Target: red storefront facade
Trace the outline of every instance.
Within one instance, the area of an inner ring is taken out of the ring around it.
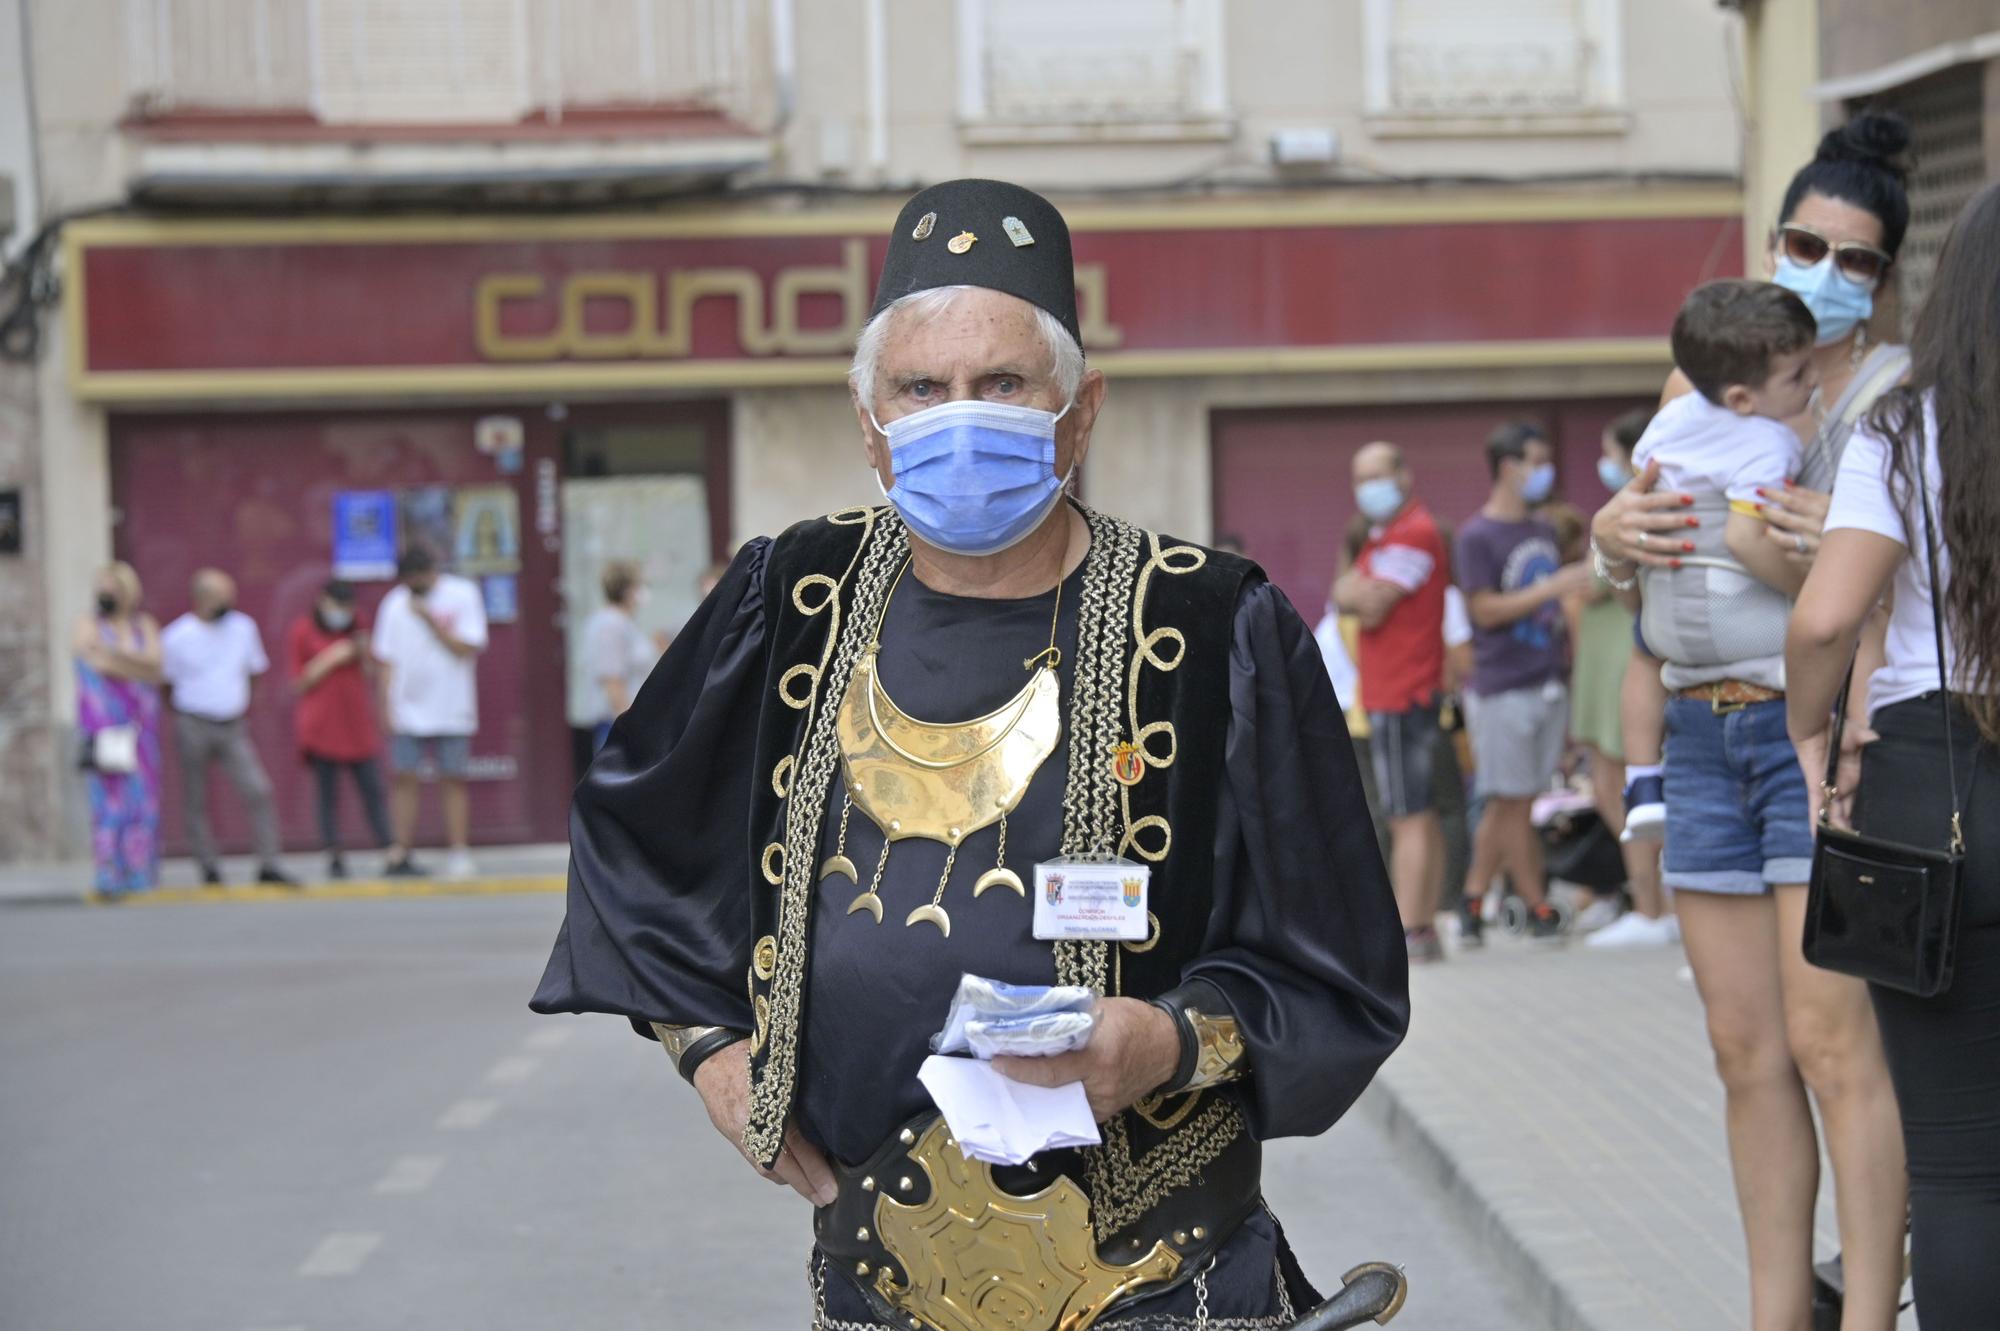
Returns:
[[[735,530],[745,494],[768,481],[744,464],[740,394],[807,395],[837,428],[838,386],[881,259],[891,210],[860,213],[713,212],[639,217],[164,221],[114,219],[75,225],[67,236],[72,379],[77,398],[107,407],[114,550],[137,566],[163,619],[184,609],[187,574],[207,563],[231,569],[273,655],[331,567],[336,494],[508,490],[518,522],[511,609],[481,661],[481,730],[475,749],[475,836],[485,842],[560,839],[572,770],[562,633],[591,608],[564,604],[564,550],[590,534],[565,528],[563,488],[583,476],[693,475],[706,493],[707,547],[718,557],[755,531]],[[1479,488],[1475,445],[1496,412],[1544,417],[1562,435],[1567,485],[1584,498],[1597,427],[1632,396],[1548,394],[1552,374],[1618,367],[1632,384],[1665,374],[1664,331],[1688,286],[1735,270],[1742,251],[1736,197],[1714,192],[1620,196],[1387,197],[1073,208],[1085,345],[1132,412],[1172,385],[1205,384],[1195,416],[1166,427],[1199,438],[1208,511],[1178,519],[1183,532],[1241,531],[1297,602],[1314,610],[1348,506],[1345,459],[1367,437],[1403,437],[1449,512]],[[289,696],[274,677],[253,704],[252,729],[277,784],[287,842],[314,844],[308,781],[293,757]],[[1455,404],[1457,378],[1519,372],[1539,375],[1531,401],[1510,391]],[[496,418],[516,433],[495,449],[486,432]],[[789,441],[761,439],[755,457],[781,455]],[[178,836],[177,791],[169,789],[168,825]],[[388,585],[366,582],[365,607]]]

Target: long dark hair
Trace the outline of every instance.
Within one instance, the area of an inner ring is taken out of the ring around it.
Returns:
[[[1869,424],[1891,441],[1892,492],[1922,502],[1924,490],[1925,402],[1933,404],[1942,486],[1935,502],[1941,541],[1951,564],[1942,607],[1964,669],[1955,684],[1987,743],[2000,745],[2000,520],[2000,323],[2000,184],[1977,194],[1960,213],[1942,249],[1927,297],[1914,325],[1908,381],[1885,395],[1870,413]],[[1923,515],[1909,502],[1905,522],[1913,542],[1923,539]]]
[[[1823,137],[1813,160],[1799,170],[1788,185],[1779,213],[1780,222],[1789,221],[1806,194],[1815,193],[1859,207],[1873,214],[1883,225],[1883,249],[1894,257],[1907,231],[1910,210],[1906,187],[1908,171],[1899,159],[1910,143],[1910,127],[1901,115],[1892,111],[1865,109]]]

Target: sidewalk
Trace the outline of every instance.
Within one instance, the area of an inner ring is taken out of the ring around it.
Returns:
[[[381,878],[382,855],[374,850],[348,854],[349,880],[327,881],[325,856],[318,852],[284,855],[280,861],[286,872],[308,886],[307,896],[330,898],[494,894],[562,891],[567,870],[567,845],[557,843],[473,848],[477,874],[465,880]],[[127,898],[122,905],[158,905],[237,900],[295,899],[302,895],[295,890],[255,886],[256,861],[250,856],[224,856],[222,866],[227,888],[202,889],[197,864],[188,858],[164,861],[159,888]],[[86,860],[54,863],[0,865],[0,904],[74,904],[94,901],[91,866]],[[438,873],[446,862],[443,850],[418,850],[416,861]]]
[[[1578,940],[1556,950],[1499,938],[1485,949],[1412,971],[1412,1032],[1361,1104],[1385,1124],[1404,1159],[1442,1185],[1494,1257],[1513,1271],[1532,1311],[1550,1331],[1709,1331],[1747,1323],[1747,1275],[1726,1150],[1723,1095],[1706,1042],[1701,1005],[1691,984],[1675,977],[1685,960],[1680,948],[1592,951]],[[1823,1165],[1815,1260],[1838,1250],[1829,1174]]]

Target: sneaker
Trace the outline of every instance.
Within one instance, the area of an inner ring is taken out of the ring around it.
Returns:
[[[220,887],[225,885],[225,881],[219,866],[212,863],[201,866],[201,881],[203,886],[212,887]]]
[[[456,849],[451,852],[446,861],[443,876],[450,881],[466,881],[476,876],[476,866],[468,851]]]
[[[287,874],[275,864],[267,863],[259,867],[255,881],[260,885],[275,886],[296,889],[303,887],[301,883]]]
[[[1677,918],[1670,916],[1651,918],[1634,911],[1623,915],[1614,923],[1591,935],[1587,942],[1587,946],[1601,948],[1628,948],[1666,946],[1679,941],[1680,933]]]
[[[327,867],[327,875],[330,880],[345,880],[348,876],[348,870],[343,856],[337,852],[329,856]]]
[[[1665,812],[1662,777],[1654,775],[1640,778],[1628,785],[1624,793],[1626,808],[1625,826],[1620,841],[1627,843],[1642,840],[1663,840]]]
[[[1482,915],[1482,903],[1480,899],[1466,898],[1459,905],[1457,912],[1459,927],[1458,939],[1460,947],[1467,949],[1484,947],[1484,921]]]
[[[398,859],[387,863],[383,871],[383,877],[393,879],[417,879],[431,877],[428,869],[414,861],[410,856],[406,855]]]
[[[1523,936],[1533,941],[1562,941],[1567,932],[1567,922],[1555,908],[1545,902],[1527,913]]]
[[[1406,950],[1411,963],[1430,963],[1442,961],[1444,957],[1442,944],[1435,927],[1426,926],[1405,930]]]
[[[1575,917],[1573,926],[1575,931],[1582,934],[1592,934],[1611,926],[1622,917],[1622,907],[1615,897],[1595,897]]]

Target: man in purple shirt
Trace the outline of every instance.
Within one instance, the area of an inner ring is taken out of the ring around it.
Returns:
[[[1474,665],[1466,686],[1465,713],[1476,765],[1475,792],[1484,799],[1461,905],[1461,942],[1471,946],[1482,942],[1480,903],[1495,873],[1504,871],[1531,912],[1527,932],[1538,939],[1558,936],[1562,925],[1545,898],[1543,850],[1531,820],[1532,800],[1545,790],[1560,762],[1568,723],[1565,632],[1560,599],[1585,585],[1590,573],[1584,564],[1561,565],[1553,529],[1529,513],[1552,494],[1556,476],[1553,446],[1535,425],[1515,421],[1497,428],[1486,447],[1493,483],[1489,502],[1458,530],[1455,547],[1455,569],[1474,629]]]

